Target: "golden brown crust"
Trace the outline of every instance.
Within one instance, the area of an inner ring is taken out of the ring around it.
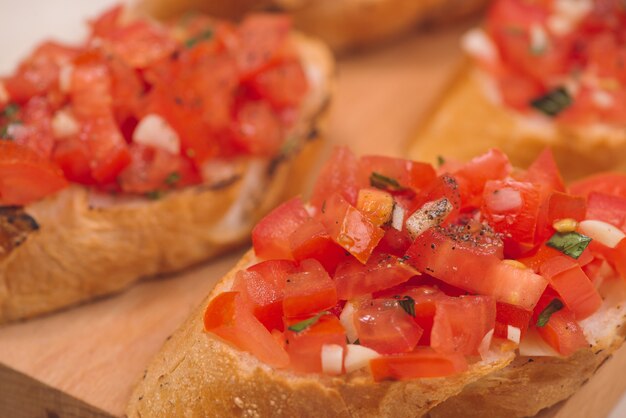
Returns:
[[[126,201],[108,198],[111,202],[103,204],[98,196],[76,185],[51,197],[26,207],[26,212],[39,224],[39,229],[29,232],[22,244],[0,257],[0,323],[31,317],[121,290],[142,277],[172,272],[215,256],[247,241],[251,229],[258,220],[285,197],[285,193],[293,193],[294,173],[313,164],[321,141],[308,139],[310,131],[323,132],[334,69],[330,52],[318,42],[294,35],[308,72],[313,72],[319,81],[306,102],[306,117],[294,133],[302,139],[299,151],[289,157],[273,161],[250,160],[245,163],[244,175],[231,184],[216,188],[199,186],[173,192],[156,201],[141,199]]]
[[[254,262],[254,255],[251,250],[222,280],[209,297],[169,340],[151,363],[132,394],[127,411],[129,418],[182,416],[191,417],[216,416],[264,417],[419,417],[441,401],[459,392],[464,386],[491,371],[504,367],[512,358],[504,356],[494,363],[473,365],[468,372],[450,378],[416,379],[411,381],[375,383],[365,372],[356,372],[346,377],[332,377],[316,375],[298,375],[285,371],[272,370],[248,354],[237,350],[203,329],[203,313],[211,297],[229,288],[236,272]]]
[[[599,171],[613,169],[626,170],[626,130],[602,126],[583,128],[570,128],[563,126],[556,126],[548,120],[538,116],[531,119],[513,112],[489,99],[486,93],[489,87],[488,80],[470,65],[466,65],[419,128],[415,137],[410,139],[408,146],[408,157],[435,163],[439,156],[466,160],[493,147],[501,148],[508,155],[515,166],[526,167],[547,146],[551,147],[566,179],[573,179]]]

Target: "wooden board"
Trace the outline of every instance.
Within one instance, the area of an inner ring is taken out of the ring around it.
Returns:
[[[0,417],[121,417],[133,385],[141,376],[150,359],[166,339],[242,254],[241,250],[213,262],[188,270],[177,275],[143,282],[126,292],[100,301],[43,318],[0,329]],[[402,155],[404,140],[410,137],[419,120],[456,70],[462,58],[458,50],[458,38],[465,28],[459,27],[422,35],[415,35],[384,49],[341,59],[339,65],[339,80],[328,139],[330,144],[347,144],[360,154],[371,153]],[[541,414],[542,418],[605,417],[626,387],[626,382],[614,370],[626,367],[626,350],[621,349],[579,393],[566,402]]]

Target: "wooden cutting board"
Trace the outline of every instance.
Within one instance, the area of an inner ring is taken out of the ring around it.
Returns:
[[[115,417],[122,416],[134,382],[138,380],[152,357],[167,338],[243,253],[243,249],[213,262],[193,268],[176,275],[142,282],[127,292],[43,318],[6,327],[0,329],[0,418]],[[373,153],[401,156],[405,139],[410,138],[421,118],[460,65],[461,55],[458,49],[458,37],[467,28],[459,27],[423,34],[415,34],[400,42],[378,50],[342,58],[339,62],[339,78],[327,144],[347,144],[360,154]],[[626,349],[621,349],[582,390],[569,400],[541,414],[542,418],[564,418],[605,417],[626,388],[626,382],[616,370],[626,368]]]

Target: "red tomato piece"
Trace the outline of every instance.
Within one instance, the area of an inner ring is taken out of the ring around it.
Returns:
[[[376,248],[376,252],[395,255],[399,257],[403,256],[412,244],[412,241],[405,227],[401,232],[392,227],[389,227],[384,230],[384,235]]]
[[[559,256],[550,259],[543,263],[540,268],[541,274],[549,280],[551,285],[557,292],[565,304],[578,320],[583,319],[594,313],[601,305],[602,299],[595,288],[593,284],[575,260],[567,256]]]
[[[464,372],[469,367],[464,355],[458,353],[446,354],[436,352],[430,348],[420,347],[413,352],[395,355],[378,357],[370,361],[370,368],[374,380],[378,382],[389,380],[407,380],[419,378],[423,378],[442,377],[454,375]]]
[[[298,272],[288,275],[284,291],[283,308],[284,315],[288,318],[295,318],[310,315],[333,307],[337,302],[337,293],[334,283],[322,266],[319,262],[313,259],[301,261]]]
[[[555,257],[559,257],[564,256],[562,252],[546,245],[544,243],[538,247],[537,251],[532,255],[517,260],[532,269],[538,274],[540,271],[540,267],[547,261]],[[590,248],[586,248],[577,260],[574,260],[582,267],[591,262],[594,257]],[[590,244],[593,245],[594,241]]]
[[[484,154],[476,157],[466,163],[453,174],[458,183],[462,198],[463,205],[479,207],[483,194],[483,190],[487,181],[503,179],[511,173],[512,167],[508,157],[501,151],[496,149],[492,149]]]
[[[485,335],[495,327],[496,309],[496,304],[493,298],[486,296],[463,296],[456,298],[443,298],[437,301],[433,327],[431,334],[431,346],[436,352],[445,353],[462,353],[466,355],[477,355],[479,346]]]
[[[541,200],[539,187],[531,183],[511,180],[486,181],[484,188],[481,212],[490,225],[498,232],[505,234],[517,243],[533,244],[536,230]]]
[[[52,161],[59,166],[68,180],[85,185],[91,185],[95,184],[95,180],[91,176],[90,154],[87,142],[81,140],[77,137],[72,137],[57,142],[53,151],[52,157]]]
[[[286,367],[289,363],[289,357],[283,348],[267,329],[255,318],[240,292],[224,292],[212,299],[206,309],[204,316],[204,326],[206,331],[216,335],[244,351],[249,352],[268,365],[279,368]]]
[[[377,227],[357,209],[346,201],[340,194],[334,194],[328,198],[320,216],[320,220],[327,230],[331,238],[339,245],[355,257],[362,263],[365,264],[380,240],[382,239],[384,232],[381,228]]]
[[[25,205],[45,197],[65,188],[68,184],[59,168],[55,166],[28,148],[9,141],[0,141],[0,205]]]
[[[496,302],[496,321],[494,335],[496,337],[507,339],[508,335],[508,327],[511,326],[520,329],[522,340],[528,329],[532,315],[532,311],[526,310],[514,305],[501,302]]]
[[[327,199],[335,193],[339,193],[349,204],[356,205],[358,190],[365,185],[358,176],[359,164],[358,160],[352,152],[346,147],[336,147],[328,160],[322,168],[314,186],[310,203],[319,210],[324,207]]]
[[[623,230],[626,230],[626,197],[613,196],[602,193],[592,192],[588,193],[586,219],[600,220],[611,224]]]
[[[290,361],[290,366],[294,371],[302,373],[322,373],[321,354],[322,347],[329,344],[338,345],[345,349],[346,345],[346,337],[345,332],[338,318],[333,315],[322,315],[317,322],[305,329],[299,332],[293,331],[289,329],[285,330],[286,346]]]
[[[131,163],[131,156],[127,145],[118,127],[111,116],[85,120],[81,126],[81,130],[79,135],[81,140],[86,143],[90,158],[91,177],[99,184],[103,185],[114,182],[121,171]]]
[[[281,108],[297,106],[305,96],[308,91],[308,81],[302,65],[299,61],[293,59],[288,61],[279,63],[263,71],[251,80],[251,87],[259,96],[268,100],[271,105],[277,108]]]
[[[477,293],[492,295],[497,301],[511,304],[519,307],[523,309],[532,310],[535,306],[548,284],[547,280],[529,268],[525,268],[510,263],[506,261],[502,261],[492,266],[484,274],[484,280],[482,284],[482,289]]]
[[[538,218],[535,242],[542,242],[548,239],[554,232],[553,225],[555,221],[570,218],[579,221],[585,219],[585,214],[587,210],[587,203],[585,198],[581,196],[576,196],[556,191],[552,191],[544,201],[540,208]]]
[[[422,336],[423,331],[408,313],[401,307],[397,299],[371,299],[361,303],[354,315],[354,321],[359,341],[361,345],[371,348],[382,354],[392,354],[412,351]]]
[[[246,270],[238,273],[233,286],[233,290],[238,291],[245,295],[252,307],[252,311],[255,317],[270,331],[276,329],[283,332],[283,300],[287,277],[297,271],[297,267],[294,262],[287,260],[268,260],[250,267]]]
[[[290,247],[289,237],[310,218],[300,198],[296,197],[280,205],[267,215],[256,225],[252,231],[252,240],[255,253],[259,258],[266,259],[293,259]]]
[[[52,131],[52,108],[47,100],[39,95],[29,100],[22,109],[18,117],[21,123],[12,125],[11,137],[15,143],[26,146],[33,150],[46,159],[50,157],[55,142]]]
[[[626,198],[626,174],[618,173],[601,173],[599,174],[593,175],[577,181],[570,184],[569,190],[571,194],[587,197],[591,192],[595,192],[623,198]]]
[[[394,207],[394,200],[392,195],[385,191],[373,188],[364,188],[359,190],[357,198],[356,208],[362,212],[365,216],[371,220],[374,225],[380,227],[384,224],[390,221]]]
[[[339,264],[335,273],[334,278],[338,298],[342,300],[347,300],[395,286],[408,281],[411,277],[419,274],[415,269],[396,256],[385,254],[374,254],[365,265],[364,265],[354,258],[350,258]]]
[[[275,156],[279,151],[283,143],[284,138],[280,122],[268,103],[260,101],[249,101],[239,107],[236,116],[237,129],[235,131],[234,142],[246,153],[270,157]]]
[[[289,244],[293,258],[297,261],[300,261],[311,258],[320,262],[329,274],[334,274],[338,264],[352,256],[341,247],[333,241],[322,224],[317,220],[310,218],[297,228],[289,237]]]
[[[545,148],[531,164],[526,172],[526,176],[530,182],[546,185],[552,190],[559,192],[566,192],[565,184],[555,160],[552,150],[549,148]]]
[[[363,156],[360,160],[360,165],[362,174],[367,183],[372,173],[376,173],[397,181],[400,187],[410,188],[417,192],[425,188],[435,179],[436,175],[434,168],[429,164],[405,159],[381,156]]]

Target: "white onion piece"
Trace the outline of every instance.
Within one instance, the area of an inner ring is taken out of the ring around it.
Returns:
[[[62,93],[67,93],[70,91],[71,87],[72,76],[74,68],[71,64],[62,64],[59,70],[59,79],[58,77],[59,88]]]
[[[549,357],[559,357],[559,355],[551,346],[547,344],[536,330],[530,327],[524,338],[520,341],[519,350],[520,355],[524,356]]]
[[[442,223],[443,221],[454,208],[448,199],[443,198],[435,201],[431,201],[426,203],[419,209],[414,212],[406,221],[406,226],[410,236],[413,240],[427,230]]]
[[[391,222],[391,226],[395,229],[399,231],[402,231],[404,222],[405,214],[405,210],[400,205],[396,204],[395,204],[393,209]]]
[[[139,122],[133,133],[132,140],[136,143],[151,146],[165,150],[173,154],[179,154],[181,145],[179,136],[173,128],[169,125],[167,121],[160,116],[155,114],[149,114],[142,118]]]
[[[521,331],[519,328],[509,325],[507,327],[507,339],[517,344],[521,343],[520,342],[521,336]]]
[[[51,122],[53,134],[56,138],[64,138],[78,134],[79,130],[79,125],[75,118],[68,111],[60,110],[54,114]]]
[[[360,345],[348,344],[346,349],[345,366],[346,372],[349,373],[353,371],[358,370],[368,365],[370,360],[381,356],[374,350]]]
[[[548,35],[543,27],[540,24],[534,23],[530,26],[530,37],[531,49],[534,54],[541,54],[547,49],[549,41]]]
[[[597,90],[592,93],[592,99],[595,105],[603,109],[607,109],[612,107],[615,103],[614,97],[610,94],[605,91],[601,90]]]
[[[494,43],[484,31],[484,30],[476,28],[469,31],[462,37],[461,42],[462,49],[471,56],[487,62],[496,62],[498,59],[498,51]]]
[[[595,220],[584,220],[579,223],[579,230],[582,234],[586,235],[604,245],[610,248],[615,248],[620,241],[626,237],[626,234],[616,227],[606,222]]]
[[[354,318],[355,308],[353,302],[347,302],[342,311],[339,318],[341,323],[343,327],[346,332],[346,336],[349,343],[352,343],[358,339],[357,331],[354,322]]]
[[[342,373],[343,365],[343,347],[339,345],[333,344],[326,344],[322,346],[321,353],[321,357],[322,369],[323,373],[330,375],[338,375]]]
[[[490,348],[494,333],[495,329],[491,329],[491,330],[487,332],[481,341],[480,345],[479,343],[478,351],[481,356],[482,360],[488,360],[489,356]]]

